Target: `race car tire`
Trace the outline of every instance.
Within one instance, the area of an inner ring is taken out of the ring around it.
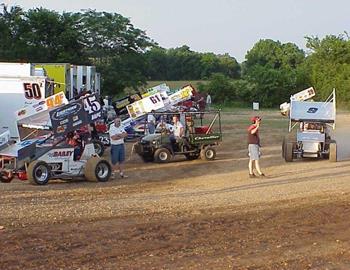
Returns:
[[[5,183],[10,183],[14,177],[13,173],[10,171],[2,171],[4,172],[0,172],[0,182]]]
[[[110,179],[112,172],[112,168],[110,164],[107,160],[99,158],[100,157],[91,157],[87,162],[85,166],[84,172],[85,178],[87,181],[94,182],[106,182]]]
[[[170,151],[166,148],[160,148],[155,151],[154,156],[155,161],[159,163],[166,163],[170,161],[171,159],[171,155]]]
[[[44,161],[36,160],[32,162],[28,165],[27,172],[27,176],[30,183],[36,185],[46,185],[50,179],[51,175],[51,171],[49,165]]]
[[[200,155],[201,159],[206,161],[210,161],[214,160],[216,156],[216,152],[215,148],[209,146],[207,147],[206,147],[200,151]]]
[[[286,162],[292,162],[294,157],[294,152],[295,146],[293,142],[285,142],[284,147],[284,158]]]
[[[97,140],[92,140],[93,145],[94,145],[95,152],[99,157],[100,155],[100,157],[104,154],[105,148],[104,144],[101,141]]]
[[[329,161],[334,162],[338,161],[337,160],[337,146],[336,142],[331,142],[329,145]]]

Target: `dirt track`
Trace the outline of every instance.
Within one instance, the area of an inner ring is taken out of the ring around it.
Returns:
[[[247,162],[245,146],[245,130],[247,115],[228,115],[223,118],[225,134],[224,143],[219,147],[217,160],[212,162],[194,161],[181,161],[163,165],[143,163],[133,155],[128,164],[129,179],[119,179],[106,183],[66,182],[56,181],[44,187],[31,186],[17,180],[10,184],[0,184],[0,225],[6,228],[0,231],[0,269],[350,269],[350,161],[331,163],[325,160],[316,161],[310,160],[298,161],[287,164],[280,158],[280,142],[285,126],[278,115],[265,112],[262,132],[263,150],[262,166],[269,177],[265,178],[248,179],[246,170]],[[342,125],[337,136],[341,143],[341,157],[347,157],[346,128]],[[348,124],[347,115],[339,115]]]

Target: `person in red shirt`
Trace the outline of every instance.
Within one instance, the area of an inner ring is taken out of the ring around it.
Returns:
[[[81,137],[77,131],[75,131],[67,134],[67,138],[66,141],[69,145],[73,147],[74,149],[73,159],[74,161],[79,160],[82,153],[82,147],[83,149],[82,141]]]
[[[248,145],[249,159],[250,157],[249,164],[249,177],[251,178],[256,177],[253,170],[255,166],[255,168],[259,176],[263,177],[266,176],[262,172],[260,168],[259,160],[260,158],[260,145],[259,130],[261,122],[261,118],[259,116],[251,117],[252,125],[249,126],[248,131]]]

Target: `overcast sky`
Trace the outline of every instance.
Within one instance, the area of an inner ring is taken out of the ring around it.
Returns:
[[[23,0],[0,0],[0,3],[5,3],[11,5],[16,4],[26,9],[38,7],[43,7],[58,11],[76,11],[89,8],[100,11],[115,12],[129,18],[134,26],[146,31],[147,35],[157,42],[164,48],[173,48],[187,44],[192,50],[201,52],[228,53],[240,62],[244,61],[246,52],[260,39],[271,39],[283,42],[292,42],[305,49],[305,36],[317,36],[321,38],[329,34],[340,34],[350,30],[350,0],[344,0],[211,0],[118,0]]]

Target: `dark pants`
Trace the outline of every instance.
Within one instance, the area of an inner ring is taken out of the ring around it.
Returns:
[[[118,163],[123,163],[125,160],[125,148],[124,144],[121,144],[117,145],[111,145],[111,161],[113,165],[116,165]]]

